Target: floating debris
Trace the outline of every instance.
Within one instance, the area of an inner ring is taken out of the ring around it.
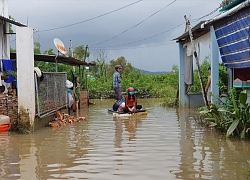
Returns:
[[[88,120],[84,117],[79,117],[77,118],[73,116],[68,115],[70,114],[62,113],[62,114],[58,111],[55,112],[56,117],[49,123],[49,127],[59,127],[67,124],[71,124],[83,121],[87,121]]]

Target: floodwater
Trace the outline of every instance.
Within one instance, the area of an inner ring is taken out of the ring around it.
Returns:
[[[250,167],[248,162],[250,159],[250,142],[237,140],[228,139],[213,129],[208,128],[196,120],[196,115],[190,110],[178,110],[159,106],[159,99],[139,99],[139,103],[143,105],[148,111],[148,115],[143,117],[119,118],[113,118],[112,115],[107,113],[107,109],[111,106],[114,100],[95,100],[96,105],[90,106],[89,109],[81,109],[81,115],[85,116],[88,120],[87,122],[81,122],[59,128],[44,128],[29,135],[21,135],[5,132],[0,134],[0,179],[46,180],[49,179],[81,179],[104,180],[125,180],[129,179],[138,180],[173,180],[177,179],[190,180],[210,179],[217,180],[221,179],[238,180],[246,180],[250,171]]]

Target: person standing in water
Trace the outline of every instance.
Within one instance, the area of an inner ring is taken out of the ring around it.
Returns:
[[[208,106],[212,105],[211,104],[211,92],[212,94],[211,89],[211,69],[209,66],[208,71],[209,75],[207,80],[207,84],[205,90],[205,91],[207,95]]]
[[[121,78],[120,74],[122,69],[122,66],[120,65],[116,65],[115,68],[116,72],[113,75],[113,85],[115,97],[115,102],[120,100],[121,98],[122,100],[122,93],[121,82]]]
[[[76,77],[74,79],[74,91],[73,89],[74,94],[74,98],[75,102],[74,101],[75,105],[75,111],[77,114],[78,117],[79,102],[80,98],[80,86],[79,79],[80,78]]]

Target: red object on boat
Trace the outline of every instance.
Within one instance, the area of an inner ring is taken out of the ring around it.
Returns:
[[[7,124],[0,125],[0,132],[4,132],[9,130],[11,127],[11,123]]]

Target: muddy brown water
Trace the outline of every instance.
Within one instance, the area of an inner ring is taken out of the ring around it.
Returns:
[[[206,127],[202,124],[195,120],[195,116],[192,110],[178,110],[159,106],[159,99],[139,99],[139,103],[143,105],[148,111],[148,115],[141,117],[113,118],[112,115],[107,113],[107,109],[111,106],[114,100],[93,100],[97,105],[90,106],[89,109],[81,109],[81,115],[87,117],[88,122],[82,122],[58,128],[44,128],[29,135],[21,135],[10,133],[0,133],[0,179],[46,180],[49,179],[81,179],[104,180],[124,180],[128,179],[139,180],[168,180],[181,179],[185,180],[202,179],[211,179],[216,180],[221,179],[244,180],[248,178],[250,154],[250,142],[230,139],[212,129]]]

